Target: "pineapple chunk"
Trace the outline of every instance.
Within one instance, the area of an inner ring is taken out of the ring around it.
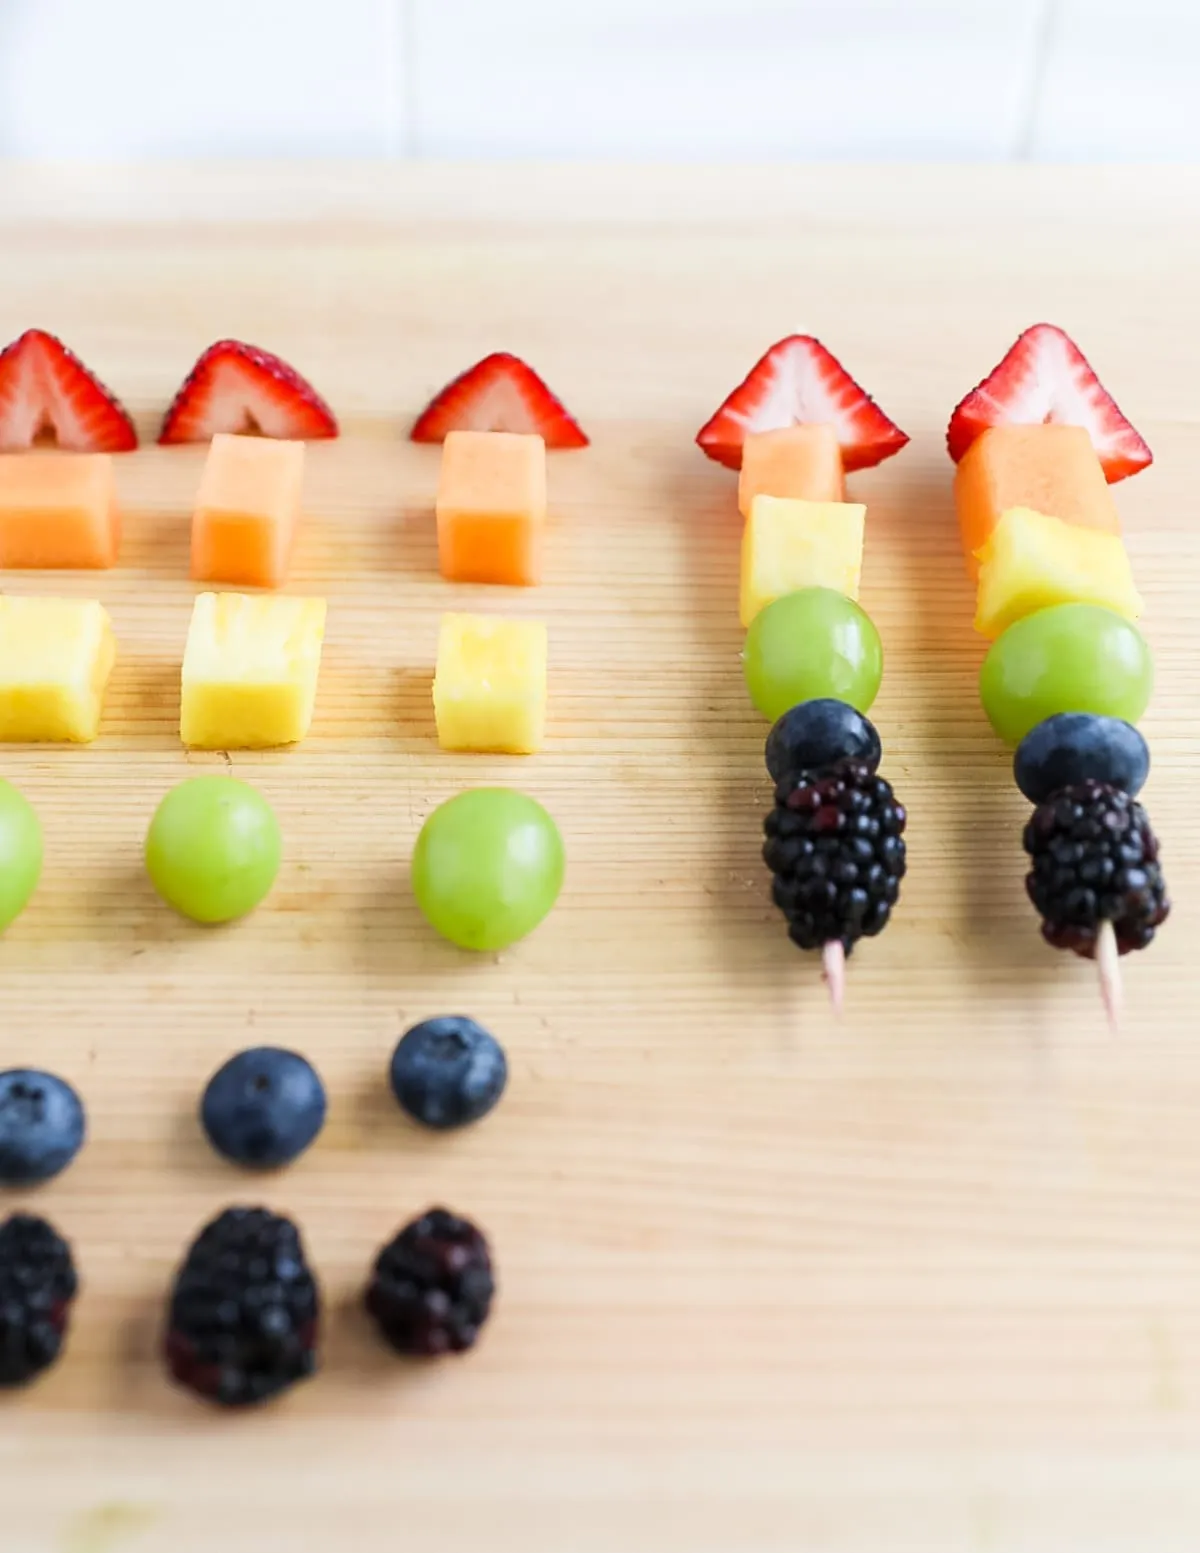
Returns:
[[[548,636],[544,623],[512,620],[497,617],[449,613],[443,616],[440,629],[433,697],[440,746],[446,750],[524,754],[536,752],[543,743],[546,721]]]
[[[984,637],[997,638],[1015,621],[1053,605],[1077,602],[1104,606],[1133,621],[1142,613],[1142,601],[1135,587],[1128,556],[1120,536],[1070,523],[1029,508],[1015,507],[1004,512],[987,542],[975,552],[981,564],[975,627]]]
[[[204,593],[196,599],[187,639],[182,674],[181,739],[187,747],[203,749],[262,748],[294,743],[304,738],[310,726],[316,694],[326,613],[324,599]]]
[[[99,602],[68,599],[1,596],[0,601],[0,742],[68,741],[88,744],[97,735],[106,688],[117,653],[110,617]]]
[[[828,587],[856,600],[858,596],[864,536],[865,505],[840,502],[821,502],[756,495],[742,534],[740,616],[742,625],[747,628],[766,605],[791,592],[810,587]]]

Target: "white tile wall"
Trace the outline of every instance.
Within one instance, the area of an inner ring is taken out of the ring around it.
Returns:
[[[377,155],[403,149],[403,120],[398,95],[402,74],[400,10],[389,0],[166,0],[0,0],[0,154],[110,160],[147,157]]]
[[[1040,0],[997,0],[972,6],[945,0],[898,4],[883,0],[836,0],[799,4],[781,0],[576,0],[572,5],[526,0],[414,0],[414,123],[418,150],[446,156],[531,156],[552,152],[568,156],[715,159],[844,159],[999,158],[1009,153],[1024,120],[1023,86],[1036,35]]]
[[[717,160],[1200,159],[1200,0],[192,0],[0,0],[0,156],[117,159],[188,156],[512,156]]]
[[[1135,0],[1059,0],[1049,19],[1041,87],[1032,126],[1031,151],[1041,159],[1059,161],[1101,160],[1114,161],[1185,160],[1200,157],[1200,0]]]

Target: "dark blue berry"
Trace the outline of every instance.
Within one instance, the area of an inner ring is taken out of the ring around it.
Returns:
[[[864,765],[873,773],[878,767],[882,753],[879,735],[871,722],[855,708],[837,699],[821,698],[802,702],[785,713],[774,725],[767,739],[765,753],[768,772],[776,783],[801,771],[817,771],[849,758]]]
[[[1018,747],[1014,757],[1014,778],[1022,793],[1034,804],[1042,803],[1058,792],[1090,780],[1116,788],[1135,798],[1149,775],[1150,759],[1147,743],[1135,727],[1117,718],[1085,713],[1061,713],[1044,720],[1029,732]]]
[[[241,1052],[224,1064],[210,1079],[201,1102],[200,1121],[214,1149],[234,1163],[250,1167],[269,1168],[288,1164],[306,1150],[320,1132],[326,1116],[326,1096],[322,1081],[310,1063],[297,1053],[274,1047],[258,1047]]]
[[[85,1111],[78,1095],[70,1085],[54,1075],[37,1070],[15,1069],[0,1073],[0,1185],[27,1185],[45,1181],[61,1173],[74,1159],[84,1142],[86,1131]]]
[[[488,1113],[500,1099],[507,1081],[507,1061],[503,1048],[488,1031],[467,1017],[447,1016],[427,1020],[409,1029],[400,1040],[393,1055],[390,1070],[391,1085],[401,1107],[416,1121],[434,1129],[450,1129],[476,1121]]]

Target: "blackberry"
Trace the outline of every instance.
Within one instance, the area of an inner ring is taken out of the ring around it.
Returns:
[[[49,1223],[39,1217],[17,1213],[0,1224],[0,1387],[18,1387],[29,1383],[59,1357],[67,1330],[71,1305],[79,1286],[70,1247]]]
[[[786,774],[776,788],[774,810],[766,817],[763,857],[774,876],[772,897],[788,921],[790,938],[803,950],[817,950],[838,941],[848,954],[860,937],[877,935],[888,922],[906,870],[905,809],[897,802],[890,784],[862,761],[847,760],[823,769]]]
[[[403,1228],[379,1253],[364,1301],[386,1341],[399,1353],[414,1356],[433,1356],[470,1349],[488,1317],[495,1287],[488,1244],[476,1225],[441,1208],[433,1208]]]
[[[1029,897],[1043,919],[1042,934],[1052,946],[1092,958],[1100,923],[1111,922],[1120,954],[1147,947],[1171,910],[1159,861],[1159,846],[1144,808],[1126,792],[1105,783],[1086,781],[1061,790],[1036,808],[1024,831],[1024,846],[1033,863],[1026,881]]]
[[[223,1212],[198,1234],[179,1269],[170,1302],[165,1357],[174,1379],[197,1394],[228,1407],[263,1402],[316,1372],[320,1293],[306,1261],[299,1231],[291,1221],[262,1208],[234,1207]]]

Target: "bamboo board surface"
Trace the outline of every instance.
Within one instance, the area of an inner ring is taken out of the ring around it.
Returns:
[[[119,465],[127,538],[112,574],[5,577],[6,588],[101,596],[122,644],[101,738],[88,750],[0,750],[0,767],[40,808],[48,857],[37,901],[0,944],[0,1059],[60,1070],[87,1098],[92,1139],[75,1167],[31,1199],[73,1239],[85,1282],[67,1358],[39,1387],[0,1406],[4,1553],[313,1553],[402,1548],[443,1553],[918,1553],[1194,1550],[1200,1540],[1200,1046],[1195,1033],[1200,856],[1196,798],[1200,551],[1196,177],[1022,170],[556,170],[318,168],[0,173],[0,339],[35,323],[59,332],[129,404],[149,445]],[[970,592],[956,547],[943,430],[951,407],[1026,325],[1046,316],[1071,330],[1158,456],[1153,470],[1117,489],[1160,678],[1146,729],[1156,761],[1148,794],[1176,906],[1158,945],[1127,968],[1129,1016],[1119,1043],[1106,1034],[1088,967],[1043,948],[1022,890],[1022,803],[978,707]],[[769,342],[794,328],[818,333],[914,438],[901,458],[851,482],[869,508],[863,601],[882,631],[888,666],[876,712],[888,773],[910,808],[910,874],[893,927],[852,961],[846,1020],[834,1027],[813,962],[788,948],[757,856],[768,785],[740,674],[734,481],[692,447],[694,430]],[[302,749],[230,759],[278,807],[286,861],[268,905],[229,931],[192,929],[159,907],[140,871],[140,843],[158,797],[186,774],[224,764],[178,747],[178,672],[194,586],[186,578],[188,517],[204,452],[154,447],[156,420],[196,353],[225,334],[274,348],[310,375],[343,418],[345,438],[309,449],[305,527],[289,588],[329,599],[329,626],[315,724]],[[438,455],[404,440],[412,415],[443,380],[494,347],[530,358],[593,434],[591,450],[552,458],[548,577],[536,593],[454,588],[437,578],[431,507]],[[157,1359],[163,1298],[182,1247],[217,1208],[239,1199],[291,1211],[303,1226],[329,1310],[322,1376],[268,1413],[218,1417],[166,1386]],[[570,876],[558,909],[533,937],[501,957],[467,958],[430,935],[406,890],[407,859],[421,819],[448,794],[487,781],[516,784],[545,801],[565,833]],[[377,1349],[354,1307],[371,1256],[401,1221],[436,1200],[475,1216],[492,1236],[502,1287],[493,1322],[469,1360],[408,1371]],[[545,754],[525,760],[441,756],[428,693],[439,613],[482,603],[550,626],[552,730]],[[260,1041],[303,1049],[326,1077],[332,1110],[320,1143],[287,1174],[247,1180],[210,1155],[193,1119],[201,1085],[226,1054]],[[385,1089],[385,1061],[406,1024],[446,1010],[474,1013],[505,1041],[514,1075],[502,1108],[469,1133],[429,1139],[404,1126]]]

